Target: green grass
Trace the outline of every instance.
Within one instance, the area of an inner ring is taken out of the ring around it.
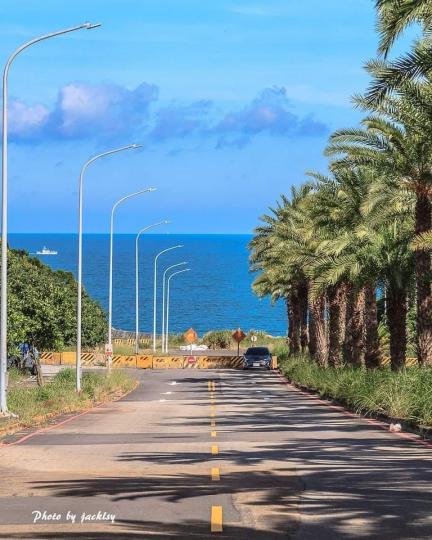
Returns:
[[[24,370],[23,370],[16,368],[12,368],[8,370],[9,383],[11,384],[15,384],[29,377],[30,377],[30,373]]]
[[[348,406],[356,412],[367,415],[384,415],[390,418],[407,421],[417,426],[426,427],[432,427],[432,368],[411,367],[396,373],[387,368],[372,370],[350,368],[346,367],[338,368],[322,368],[307,357],[301,357],[289,358],[286,350],[280,349],[278,354],[279,366],[282,372],[290,381],[299,386],[305,387],[317,392],[320,396],[332,398]]]
[[[134,388],[136,383],[129,375],[120,370],[113,370],[110,374],[96,373],[84,373],[82,379],[82,392],[78,395],[75,390],[75,369],[67,368],[62,370],[47,384],[41,387],[26,388],[22,387],[12,387],[8,393],[9,410],[18,415],[21,425],[36,425],[46,420],[47,416],[80,410],[98,402],[107,401],[115,396],[120,395]]]

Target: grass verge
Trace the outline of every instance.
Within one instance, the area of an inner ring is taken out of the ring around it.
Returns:
[[[76,378],[74,369],[66,368],[56,374],[51,381],[42,387],[11,387],[8,393],[8,404],[10,411],[18,415],[18,421],[12,421],[7,424],[22,427],[28,427],[42,424],[49,418],[56,415],[78,411],[99,403],[112,400],[132,390],[136,385],[136,381],[126,373],[120,370],[113,370],[110,374],[87,372],[82,375],[82,390],[80,394],[76,393],[75,388]]]
[[[411,367],[396,373],[387,368],[372,370],[350,368],[346,367],[338,368],[321,368],[308,357],[288,357],[286,352],[280,351],[278,356],[280,369],[287,379],[298,386],[309,389],[317,393],[322,397],[334,399],[360,414],[386,417],[403,421],[421,430],[432,430],[432,368]]]

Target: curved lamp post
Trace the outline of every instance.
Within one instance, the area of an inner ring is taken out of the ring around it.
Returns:
[[[140,191],[129,194],[123,197],[116,201],[112,208],[111,212],[110,229],[110,247],[109,270],[109,309],[108,332],[108,344],[111,350],[112,348],[112,307],[113,285],[113,240],[114,220],[114,216],[116,208],[123,202],[127,200],[146,193],[155,191],[156,188],[151,187]],[[111,369],[111,356],[109,356],[108,368]]]
[[[174,268],[187,264],[187,262],[183,262],[176,264],[172,265],[165,269],[164,273],[163,274],[162,297],[162,352],[168,352],[165,349],[165,297],[166,275],[168,271]]]
[[[164,249],[155,256],[154,261],[154,284],[153,319],[153,352],[156,352],[156,329],[157,307],[157,262],[159,257],[163,254],[170,251],[175,249],[182,248],[184,245],[177,245],[172,247]]]
[[[168,352],[169,348],[169,319],[170,297],[170,282],[172,278],[176,275],[186,272],[190,271],[191,269],[187,268],[189,269],[180,270],[176,272],[175,272],[168,277],[167,284],[167,295],[166,318],[166,328],[165,337],[166,341],[165,346],[165,351]]]
[[[139,355],[139,239],[141,235],[145,232],[150,229],[161,225],[170,223],[169,221],[165,220],[160,222],[147,226],[141,229],[138,233],[136,237],[135,256],[135,292],[136,326],[136,339],[135,354]]]
[[[77,313],[77,335],[76,368],[76,389],[79,393],[81,389],[81,341],[82,327],[81,323],[82,315],[82,232],[83,196],[83,184],[84,174],[90,164],[99,159],[105,156],[131,149],[135,149],[140,147],[140,145],[134,144],[111,150],[97,155],[86,162],[83,166],[81,170],[79,181],[78,227],[78,290]]]
[[[29,47],[41,41],[83,29],[93,29],[102,25],[98,24],[94,24],[87,22],[86,23],[37,37],[23,44],[12,53],[8,59],[4,68],[3,77],[3,87],[2,92],[3,96],[2,117],[2,223],[1,268],[0,321],[0,412],[6,414],[7,410],[6,387],[7,355],[7,245],[8,223],[8,77],[10,68],[15,58],[23,51]]]

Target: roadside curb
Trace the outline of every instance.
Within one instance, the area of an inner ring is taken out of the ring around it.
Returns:
[[[283,375],[279,367],[277,371],[279,378],[292,390],[314,400],[323,405],[339,412],[348,417],[363,421],[384,431],[390,435],[396,436],[427,448],[432,448],[432,441],[424,440],[419,434],[406,432],[390,432],[389,429],[390,418],[389,423],[379,420],[365,417],[365,416],[353,412],[341,405],[336,404],[330,400],[323,399],[314,393],[313,390],[304,390],[296,385]]]

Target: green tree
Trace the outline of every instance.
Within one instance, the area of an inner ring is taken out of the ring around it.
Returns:
[[[29,256],[25,251],[9,250],[8,276],[8,345],[10,349],[15,347],[21,342],[28,342],[35,345],[40,349],[51,349],[60,350],[66,347],[74,345],[76,341],[76,310],[77,284],[71,273],[60,271],[54,271],[37,259]],[[83,297],[83,346],[91,347],[104,342],[107,329],[107,323],[105,315],[101,307],[84,292]]]
[[[432,228],[431,210],[432,168],[432,92],[430,84],[421,83],[411,84],[406,83],[399,88],[399,96],[388,97],[381,103],[374,106],[374,114],[364,119],[362,129],[347,129],[338,131],[331,137],[327,155],[336,156],[332,164],[332,168],[359,166],[367,166],[390,183],[397,181],[400,188],[412,192],[415,197],[415,219],[413,227],[415,234],[419,236],[429,233]],[[415,255],[416,290],[417,312],[417,351],[419,362],[425,364],[432,364],[432,299],[431,276],[432,267],[430,253],[417,248]],[[359,97],[358,102],[361,106],[365,106],[365,102]]]

